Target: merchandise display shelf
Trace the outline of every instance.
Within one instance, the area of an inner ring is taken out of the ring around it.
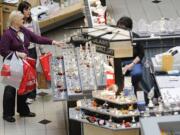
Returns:
[[[135,116],[139,116],[139,112],[140,111],[136,110],[130,112],[128,112],[132,114],[128,114],[124,115],[126,114],[121,114],[119,113],[119,114],[115,112],[118,112],[117,110],[115,111],[112,109],[112,112],[107,112],[107,109],[98,109],[98,107],[85,106],[81,106],[80,109],[86,110],[97,113],[110,116],[117,118],[134,117],[133,116],[137,117]]]
[[[64,72],[63,63],[64,65],[63,61],[62,56],[58,56],[60,57],[52,57],[51,66],[51,76],[52,80],[53,80],[55,81],[51,81],[51,88],[53,89],[53,93],[54,101],[62,101],[67,100],[67,90],[65,80]]]
[[[180,113],[180,109],[178,108],[166,108],[162,107],[164,108],[159,108],[159,106],[156,106],[152,109],[146,108],[146,110],[139,115],[142,117],[150,117],[154,116],[155,117],[164,116],[173,115],[171,116],[175,115],[179,115]]]
[[[155,74],[154,72],[153,76],[155,80],[156,85],[159,92],[160,97],[162,98],[159,102],[159,107],[155,107],[153,110],[154,113],[158,115],[166,115],[171,114],[171,115],[175,114],[176,115],[180,113],[180,91],[179,93],[180,84],[179,86],[180,78],[179,74],[168,74],[164,72],[164,73],[158,71],[157,73],[155,70]],[[154,64],[152,65],[154,69],[156,68]]]
[[[98,86],[97,89],[101,89],[105,88],[106,84],[106,77],[104,73],[105,69],[104,67],[104,63],[108,63],[106,62],[108,61],[106,55],[98,53],[92,53],[92,56],[94,64],[95,73],[96,77],[97,85]],[[98,58],[97,56],[98,54]]]
[[[42,29],[50,26],[51,25],[52,25],[60,21],[62,21],[68,18],[68,17],[72,17],[78,14],[78,13],[82,13],[83,9],[83,2],[80,0],[80,1],[71,5],[60,9],[51,15],[49,15],[46,19],[39,21],[40,28]]]
[[[65,100],[76,100],[84,98],[91,98],[92,96],[92,91],[105,86],[105,74],[103,65],[107,60],[105,55],[102,55],[95,52],[91,46],[86,46],[86,48],[79,47],[75,47],[70,45],[68,47],[62,48],[61,52],[62,52],[60,56],[53,58],[53,61],[51,67],[52,67],[52,71],[51,73],[53,78],[52,85],[52,86],[54,93],[55,100],[60,100],[58,101]],[[96,61],[100,59],[99,63]]]
[[[80,82],[79,71],[77,64],[77,57],[75,53],[74,48],[70,48],[66,49],[63,49],[62,53],[64,60],[65,77],[65,79],[67,87],[67,92],[69,96],[80,95],[82,95],[82,90]]]
[[[91,52],[92,52],[86,44],[86,48],[84,50],[82,46],[80,47],[76,47],[75,50],[77,57],[77,62],[79,66],[79,73],[81,74],[79,74],[81,82],[83,92],[84,91],[92,91],[93,89],[97,89],[95,70],[94,66],[95,66],[93,61],[93,57],[91,56],[93,56]]]
[[[134,124],[134,127],[122,127],[122,125],[120,124],[109,121],[105,121],[108,123],[112,123],[110,124],[105,125],[107,126],[103,125],[100,125],[96,122],[93,123],[88,121],[86,118],[90,116],[86,115],[83,114],[83,119],[82,116],[81,111],[79,111],[74,108],[70,108],[69,111],[69,115],[70,119],[72,119],[76,121],[80,121],[78,122],[89,124],[97,127],[104,128],[116,131],[121,130],[126,130],[137,129],[141,128],[139,127],[139,123]]]
[[[77,101],[77,107],[75,108],[70,108],[69,111],[70,119],[71,119],[85,123],[109,129],[114,130],[120,130],[139,129],[139,119],[140,115],[139,111],[137,107],[137,103],[131,104],[126,103],[128,104],[123,103],[123,104],[115,102],[116,103],[111,102],[107,102],[109,101],[104,99],[103,100],[94,98],[94,94],[97,94],[97,98],[99,95],[96,93],[101,92],[104,90],[97,90],[94,92],[93,90],[93,98],[91,99],[82,99]],[[114,94],[110,96],[115,96],[115,92],[110,91],[106,90],[105,94],[106,92],[107,96],[109,94],[107,92],[109,92]],[[120,95],[121,99],[123,97],[125,97],[124,92],[123,91]],[[130,97],[132,93],[130,91],[127,96],[129,96]],[[108,124],[104,124],[104,125],[99,123],[100,121]]]
[[[137,100],[135,96],[133,97],[126,97],[122,100],[114,97],[114,95],[104,96],[103,97],[103,93],[106,91],[102,90],[98,90],[100,91],[93,91],[92,94],[93,98],[105,101],[111,103],[113,103],[119,105],[135,104],[137,104]]]
[[[151,36],[146,37],[134,38],[133,41],[142,41],[147,40],[145,41],[157,40],[170,39],[179,39],[180,38],[180,34],[176,34],[178,35],[173,35],[159,36],[155,36],[151,37]]]

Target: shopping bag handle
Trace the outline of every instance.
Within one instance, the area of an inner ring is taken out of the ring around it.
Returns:
[[[18,57],[16,53],[12,52],[11,52],[3,59],[6,60],[14,53],[16,55],[17,59],[21,59],[22,58]]]
[[[14,52],[10,52],[3,60],[4,61],[8,59]]]
[[[14,52],[10,52],[4,59],[6,59],[10,57],[13,53]]]
[[[29,66],[32,66],[24,59],[21,60]]]

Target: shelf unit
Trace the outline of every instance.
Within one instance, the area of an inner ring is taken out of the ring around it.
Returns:
[[[87,119],[83,118],[81,118],[81,114],[82,115],[80,111],[79,111],[74,108],[70,108],[69,111],[69,115],[71,120],[72,119],[76,121],[83,122],[81,123],[89,124],[95,126],[99,128],[99,127],[102,128],[108,129],[116,131],[122,130],[133,129],[138,129],[141,127],[138,125],[135,127],[127,128],[129,127],[125,128],[120,127],[120,125],[117,126],[119,127],[112,127],[114,126],[111,127],[103,125],[99,125],[98,123],[90,123]],[[114,124],[114,125],[117,124],[112,122],[112,126]]]
[[[84,123],[112,130],[120,131],[123,130],[135,129],[139,130],[140,126],[139,125],[139,120],[140,114],[137,108],[137,103],[135,102],[130,102],[134,104],[127,104],[119,102],[113,102],[110,100],[105,100],[105,98],[101,100],[101,98],[97,98],[97,95],[93,94],[93,98],[91,99],[83,99],[78,101],[77,106],[76,108],[70,108],[69,111],[69,115],[70,119],[71,119]],[[103,120],[105,124],[100,124],[100,121]],[[91,118],[95,119],[94,121],[90,121]],[[133,110],[130,110],[130,105]],[[130,96],[129,94],[127,97]],[[100,91],[99,91],[97,92],[102,92]]]
[[[63,8],[61,8],[55,13],[50,14],[47,18],[39,21],[39,25],[42,33],[47,31],[56,27],[64,24],[74,20],[75,19],[79,19],[77,18],[83,17],[83,2],[84,1],[80,0],[79,1],[73,4]],[[17,9],[18,3],[16,4],[12,4],[4,3],[2,4],[3,10],[3,29],[6,29],[7,27],[7,23],[9,15],[12,11]],[[38,5],[39,4],[38,0],[33,0],[35,1],[28,1],[33,4],[32,5],[33,7]]]
[[[7,27],[7,24],[9,16],[9,15],[12,11],[17,9],[17,4],[10,4],[4,3],[2,4],[3,10],[3,29],[4,31]]]
[[[81,47],[76,47],[69,45],[69,47],[68,48],[64,48],[60,51],[63,53],[58,56],[53,58],[51,66],[52,71],[51,69],[52,80],[54,80],[55,81],[51,81],[54,95],[54,99],[55,101],[60,100],[58,101],[65,100],[76,100],[81,99],[85,97],[88,98],[92,97],[92,90],[98,89],[100,87],[105,87],[105,75],[103,67],[103,63],[107,63],[107,58],[103,55],[92,51],[92,49],[90,52],[91,47],[86,47],[86,49],[82,49]],[[100,58],[101,59],[102,63],[97,63],[97,62]]]
[[[51,76],[52,80],[53,80],[55,81],[51,81],[51,88],[53,89],[53,93],[54,101],[62,101],[67,100],[67,93],[66,89],[67,91],[65,80],[64,66],[62,65],[64,65],[63,61],[63,57],[54,57],[52,58],[51,69]]]
[[[117,118],[123,118],[135,116],[135,117],[140,115],[138,110],[136,110],[132,111],[132,114],[123,114],[119,112],[121,111],[117,110],[113,110],[109,112],[108,113],[109,109],[100,109],[102,108],[99,109],[98,107],[86,106],[83,106],[79,107],[83,110],[86,110],[91,111],[97,113],[101,113],[99,114],[111,116]]]
[[[74,16],[78,14],[78,13],[82,13],[83,5],[82,1],[78,1],[80,2],[74,4],[67,7],[62,8],[64,9],[60,9],[55,13],[57,14],[53,14],[49,16],[47,16],[49,17],[43,20],[39,21],[40,28],[44,28],[50,26],[48,25],[52,25],[56,23],[57,22],[62,21],[60,20],[65,20],[66,18]]]
[[[125,98],[124,101],[120,101],[122,100],[116,98],[116,101],[113,96],[109,96],[107,97],[103,96],[99,96],[104,92],[106,91],[101,91],[103,90],[99,91],[94,91],[92,92],[93,98],[105,101],[111,103],[121,105],[132,104],[136,104],[137,102],[136,97],[132,96],[134,97],[132,97],[131,96],[131,101],[129,97]],[[133,102],[132,99],[132,98],[133,98]]]

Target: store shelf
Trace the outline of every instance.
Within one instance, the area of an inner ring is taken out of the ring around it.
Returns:
[[[117,118],[122,118],[131,117],[136,116],[134,117],[139,116],[139,111],[138,110],[134,110],[133,113],[135,114],[128,114],[130,115],[126,114],[128,115],[120,114],[116,114],[116,112],[111,112],[107,112],[107,109],[99,109],[98,111],[98,107],[93,107],[89,106],[85,107],[86,106],[82,106],[79,108],[86,110],[91,111],[89,112],[94,112],[105,115],[111,116]],[[113,111],[113,109],[111,110]]]
[[[52,67],[52,74],[51,72],[53,79],[52,83],[54,94],[55,100],[58,100],[57,96],[58,98],[59,96],[59,101],[64,100],[76,100],[86,98],[92,98],[92,90],[97,89],[103,86],[105,81],[105,78],[103,65],[107,60],[106,58],[105,60],[105,55],[100,55],[95,52],[93,52],[91,47],[86,47],[86,49],[78,48],[80,47],[75,47],[71,44],[68,44],[68,47],[61,49],[61,56],[57,56],[63,58],[53,58]],[[61,86],[65,86],[62,88],[65,89],[66,93],[61,95],[61,91],[59,87],[57,85],[57,81]],[[100,58],[101,64],[96,61],[99,60]],[[58,64],[58,61],[61,61],[60,64]],[[57,75],[61,73],[61,76]],[[59,77],[63,77],[62,79]]]
[[[77,15],[78,13],[82,13],[83,7],[83,3],[84,2],[80,1],[79,2],[74,4],[67,7],[65,7],[62,9],[60,9],[53,14],[49,16],[47,17],[49,18],[39,21],[39,24],[41,29],[47,27],[56,23],[57,22],[65,20],[67,18]]]
[[[134,38],[133,41],[146,41],[157,40],[170,39],[179,39],[180,38],[180,34],[176,34],[172,35],[159,36],[149,37],[151,36],[137,38]]]
[[[65,78],[67,89],[68,96],[77,96],[82,95],[82,91],[80,79],[79,75],[79,71],[77,63],[77,57],[75,53],[75,48],[73,47],[69,48],[67,48],[62,50],[62,53],[64,61],[64,66]]]
[[[124,101],[119,100],[116,96],[116,99],[114,96],[116,95],[110,95],[112,96],[109,95],[105,96],[101,96],[104,94],[101,94],[105,91],[101,90],[98,90],[100,91],[94,91],[92,92],[93,98],[105,101],[111,103],[113,103],[119,105],[135,104],[137,104],[137,102],[136,97],[134,97],[132,98],[136,100],[134,101],[130,100],[129,97],[125,97],[124,100]]]
[[[95,72],[95,68],[94,68],[95,66],[93,60],[93,55],[90,49],[87,48],[90,46],[86,46],[86,48],[84,51],[82,47],[77,47],[76,46],[75,51],[77,58],[77,62],[79,66],[79,73],[81,74],[79,74],[81,82],[83,92],[88,91],[90,91],[91,93],[92,90],[97,89],[97,85],[96,81],[97,83]]]
[[[106,126],[104,125],[99,125],[97,122],[91,123],[84,117],[88,117],[88,115],[83,116],[84,118],[83,120],[82,117],[81,112],[76,110],[75,108],[70,108],[69,111],[69,118],[73,120],[79,121],[80,122],[89,124],[95,126],[102,128],[108,129],[116,131],[122,130],[126,130],[139,129],[140,127],[139,128],[139,123],[136,123],[136,126],[132,127],[123,127],[119,124],[113,122],[109,122],[112,124],[107,124]],[[106,122],[108,122],[107,120]]]
[[[67,93],[66,89],[67,91],[66,87],[65,78],[63,74],[61,75],[59,75],[59,72],[64,72],[63,65],[63,60],[56,57],[53,57],[51,63],[51,80],[55,80],[53,81],[51,81],[51,87],[53,90],[53,95],[54,101],[62,101],[67,100]],[[61,85],[61,87],[56,86],[58,85]]]
[[[39,20],[39,24],[41,31],[41,32],[45,32],[56,27],[64,24],[74,20],[75,19],[79,19],[77,18],[83,17],[83,2],[84,1],[80,0],[77,2],[72,4],[67,6],[67,7],[62,8],[62,7],[58,9],[58,10],[53,13],[50,13],[47,17],[42,20]],[[7,27],[7,22],[10,12],[17,9],[17,5],[19,4],[13,4],[3,3],[3,21],[4,19],[3,26],[4,24],[3,29],[6,29]]]

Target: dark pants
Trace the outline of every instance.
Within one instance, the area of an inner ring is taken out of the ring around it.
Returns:
[[[33,59],[37,60],[37,56],[36,49],[34,46],[34,48],[28,49],[29,53],[29,57],[33,58]],[[36,97],[36,90],[35,88],[32,92],[28,93],[28,98],[35,99]]]
[[[117,94],[119,94],[119,92],[123,90],[124,84],[124,75],[122,73],[122,67],[126,65],[131,63],[133,61],[123,61],[119,58],[115,58],[114,61],[114,68],[115,78],[115,82],[117,85],[119,89],[118,90]],[[137,89],[138,91],[139,89],[139,84],[142,79],[142,65],[141,63],[137,63],[139,64],[134,65],[133,69],[128,73],[132,78],[132,84],[134,88],[136,94]]]
[[[14,116],[15,112],[15,105],[16,89],[14,87],[7,85],[9,86],[5,86],[5,88],[3,98],[3,117],[12,116]],[[31,111],[30,110],[27,104],[26,103],[27,95],[17,95],[17,112],[21,114],[22,115],[27,114]]]
[[[138,90],[140,90],[139,85],[139,84],[142,79],[142,72],[143,68],[142,70],[142,64],[140,63],[138,63],[134,65],[131,71],[127,72],[128,75],[129,73],[132,78],[131,81],[132,79],[132,84],[134,88],[136,94],[137,89]],[[122,64],[124,66],[128,64],[132,63],[132,61],[123,61]]]
[[[123,82],[122,77],[123,79],[122,70],[121,59],[119,58],[115,58],[114,61],[114,69],[115,79],[115,83],[118,87],[120,92],[123,88],[122,84],[123,86]]]
[[[101,1],[101,5],[104,6],[106,6],[106,0],[99,0]]]

